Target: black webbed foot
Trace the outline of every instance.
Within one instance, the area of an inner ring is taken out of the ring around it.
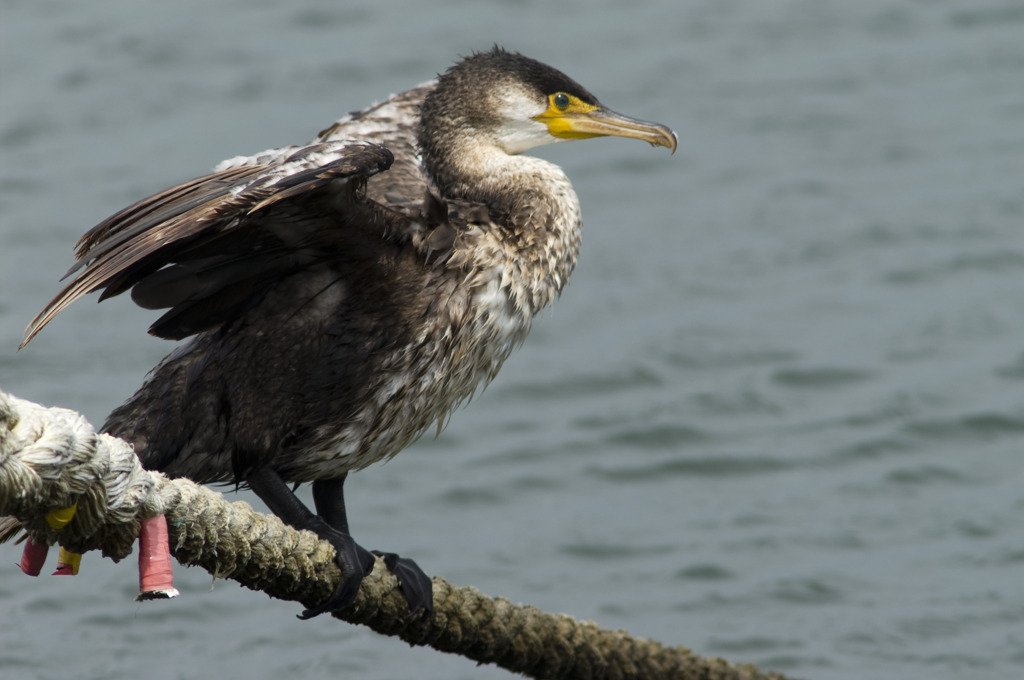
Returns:
[[[350,536],[328,529],[326,535],[316,532],[335,546],[339,566],[345,575],[330,598],[318,605],[305,610],[298,618],[302,620],[313,618],[321,614],[345,609],[354,602],[363,578],[373,571],[376,555],[381,557],[387,569],[395,575],[412,614],[422,611],[433,612],[432,581],[412,559],[401,558],[396,554],[377,551],[370,552],[355,543]]]
[[[376,555],[358,545],[350,535],[343,491],[345,476],[313,481],[313,494],[317,515],[303,505],[273,468],[262,467],[250,470],[246,475],[246,481],[275,514],[293,527],[310,530],[334,546],[337,553],[336,559],[344,575],[335,592],[324,602],[303,612],[298,618],[306,620],[324,613],[345,609],[354,602],[363,579],[373,571]],[[413,614],[422,610],[433,612],[432,582],[413,560],[400,558],[395,553],[379,553],[387,567],[399,580],[402,591]]]
[[[385,565],[399,580],[400,587],[411,611],[414,615],[423,610],[429,614],[433,612],[432,580],[413,560],[406,558],[400,558],[397,554],[373,551],[374,554],[380,556],[384,561]]]
[[[327,612],[332,612],[346,608],[354,602],[363,578],[372,572],[375,562],[374,554],[359,546],[350,535],[338,531],[324,523],[314,529],[320,538],[328,541],[334,546],[337,553],[336,560],[343,573],[343,577],[333,594],[323,603],[305,610],[297,617],[303,621]]]

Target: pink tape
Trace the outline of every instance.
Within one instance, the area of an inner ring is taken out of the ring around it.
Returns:
[[[161,515],[141,522],[139,538],[140,542],[139,564],[140,594],[137,599],[156,599],[174,597],[179,593],[173,586],[173,574],[169,544],[168,530],[165,516]]]
[[[34,543],[31,538],[27,538],[24,547],[21,561],[18,565],[25,574],[32,576],[38,576],[42,569],[49,549],[47,545]]]

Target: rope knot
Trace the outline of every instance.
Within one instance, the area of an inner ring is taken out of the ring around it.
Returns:
[[[118,561],[131,553],[140,520],[162,514],[164,505],[155,490],[160,474],[144,471],[130,444],[104,434],[98,434],[84,417],[71,410],[46,407],[0,392],[0,514],[18,518],[35,543],[52,544],[58,540],[68,549],[79,551],[102,542],[104,555]],[[77,504],[74,516],[65,526],[48,519]]]

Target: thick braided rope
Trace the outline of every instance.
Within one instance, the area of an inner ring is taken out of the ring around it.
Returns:
[[[47,408],[0,392],[0,516],[15,516],[37,542],[56,542],[79,552],[96,549],[118,560],[131,552],[140,519],[166,513],[173,555],[183,564],[201,566],[216,577],[229,578],[278,598],[315,605],[331,595],[341,576],[332,547],[309,531],[296,531],[275,517],[256,513],[246,502],[227,503],[221,494],[186,480],[174,480],[142,468],[128,443],[96,432],[81,415],[64,409]],[[369,626],[377,632],[511,670],[533,678],[616,679],[786,680],[779,674],[762,674],[750,665],[733,665],[721,659],[697,657],[684,647],[668,647],[618,631],[602,630],[594,624],[485,596],[474,588],[457,588],[435,576],[433,583],[435,610],[431,616],[411,617],[394,576],[379,563],[363,583],[355,604],[335,617]],[[78,501],[78,510],[72,522],[59,531],[49,528],[44,515]]]
[[[62,544],[73,551],[101,545],[104,554],[118,560],[129,554],[138,531],[138,520],[162,514],[164,509],[160,496],[154,492],[157,476],[143,469],[129,444],[104,434],[98,434],[81,414],[65,409],[50,409],[0,392],[0,514],[18,516],[30,534],[41,542],[52,544],[59,534]],[[72,524],[58,532],[45,521],[45,514],[77,503],[78,507]]]

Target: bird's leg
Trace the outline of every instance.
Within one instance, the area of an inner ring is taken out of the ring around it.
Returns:
[[[294,528],[311,530],[336,548],[336,559],[343,573],[343,577],[335,592],[327,601],[316,607],[304,611],[298,618],[308,619],[325,612],[345,608],[353,603],[363,578],[372,571],[374,564],[373,554],[359,546],[348,533],[342,497],[326,512],[337,519],[340,506],[341,528],[334,526],[326,519],[311,512],[295,495],[277,472],[267,466],[253,470],[245,476],[250,487],[267,505],[272,512]],[[316,505],[320,508],[319,498]],[[316,484],[313,492],[316,496]]]
[[[344,533],[349,534],[347,514],[344,500],[343,485],[347,477],[347,473],[337,478],[326,480],[317,480],[312,483],[312,493],[317,514],[333,527]]]
[[[386,566],[398,579],[403,593],[412,612],[416,613],[421,609],[431,612],[433,608],[432,589],[432,581],[412,559],[400,558],[397,554],[372,551],[383,559]],[[312,485],[313,496],[317,512],[328,524],[345,534],[349,535],[348,523],[344,500],[343,487],[347,475],[332,479],[314,481]]]

